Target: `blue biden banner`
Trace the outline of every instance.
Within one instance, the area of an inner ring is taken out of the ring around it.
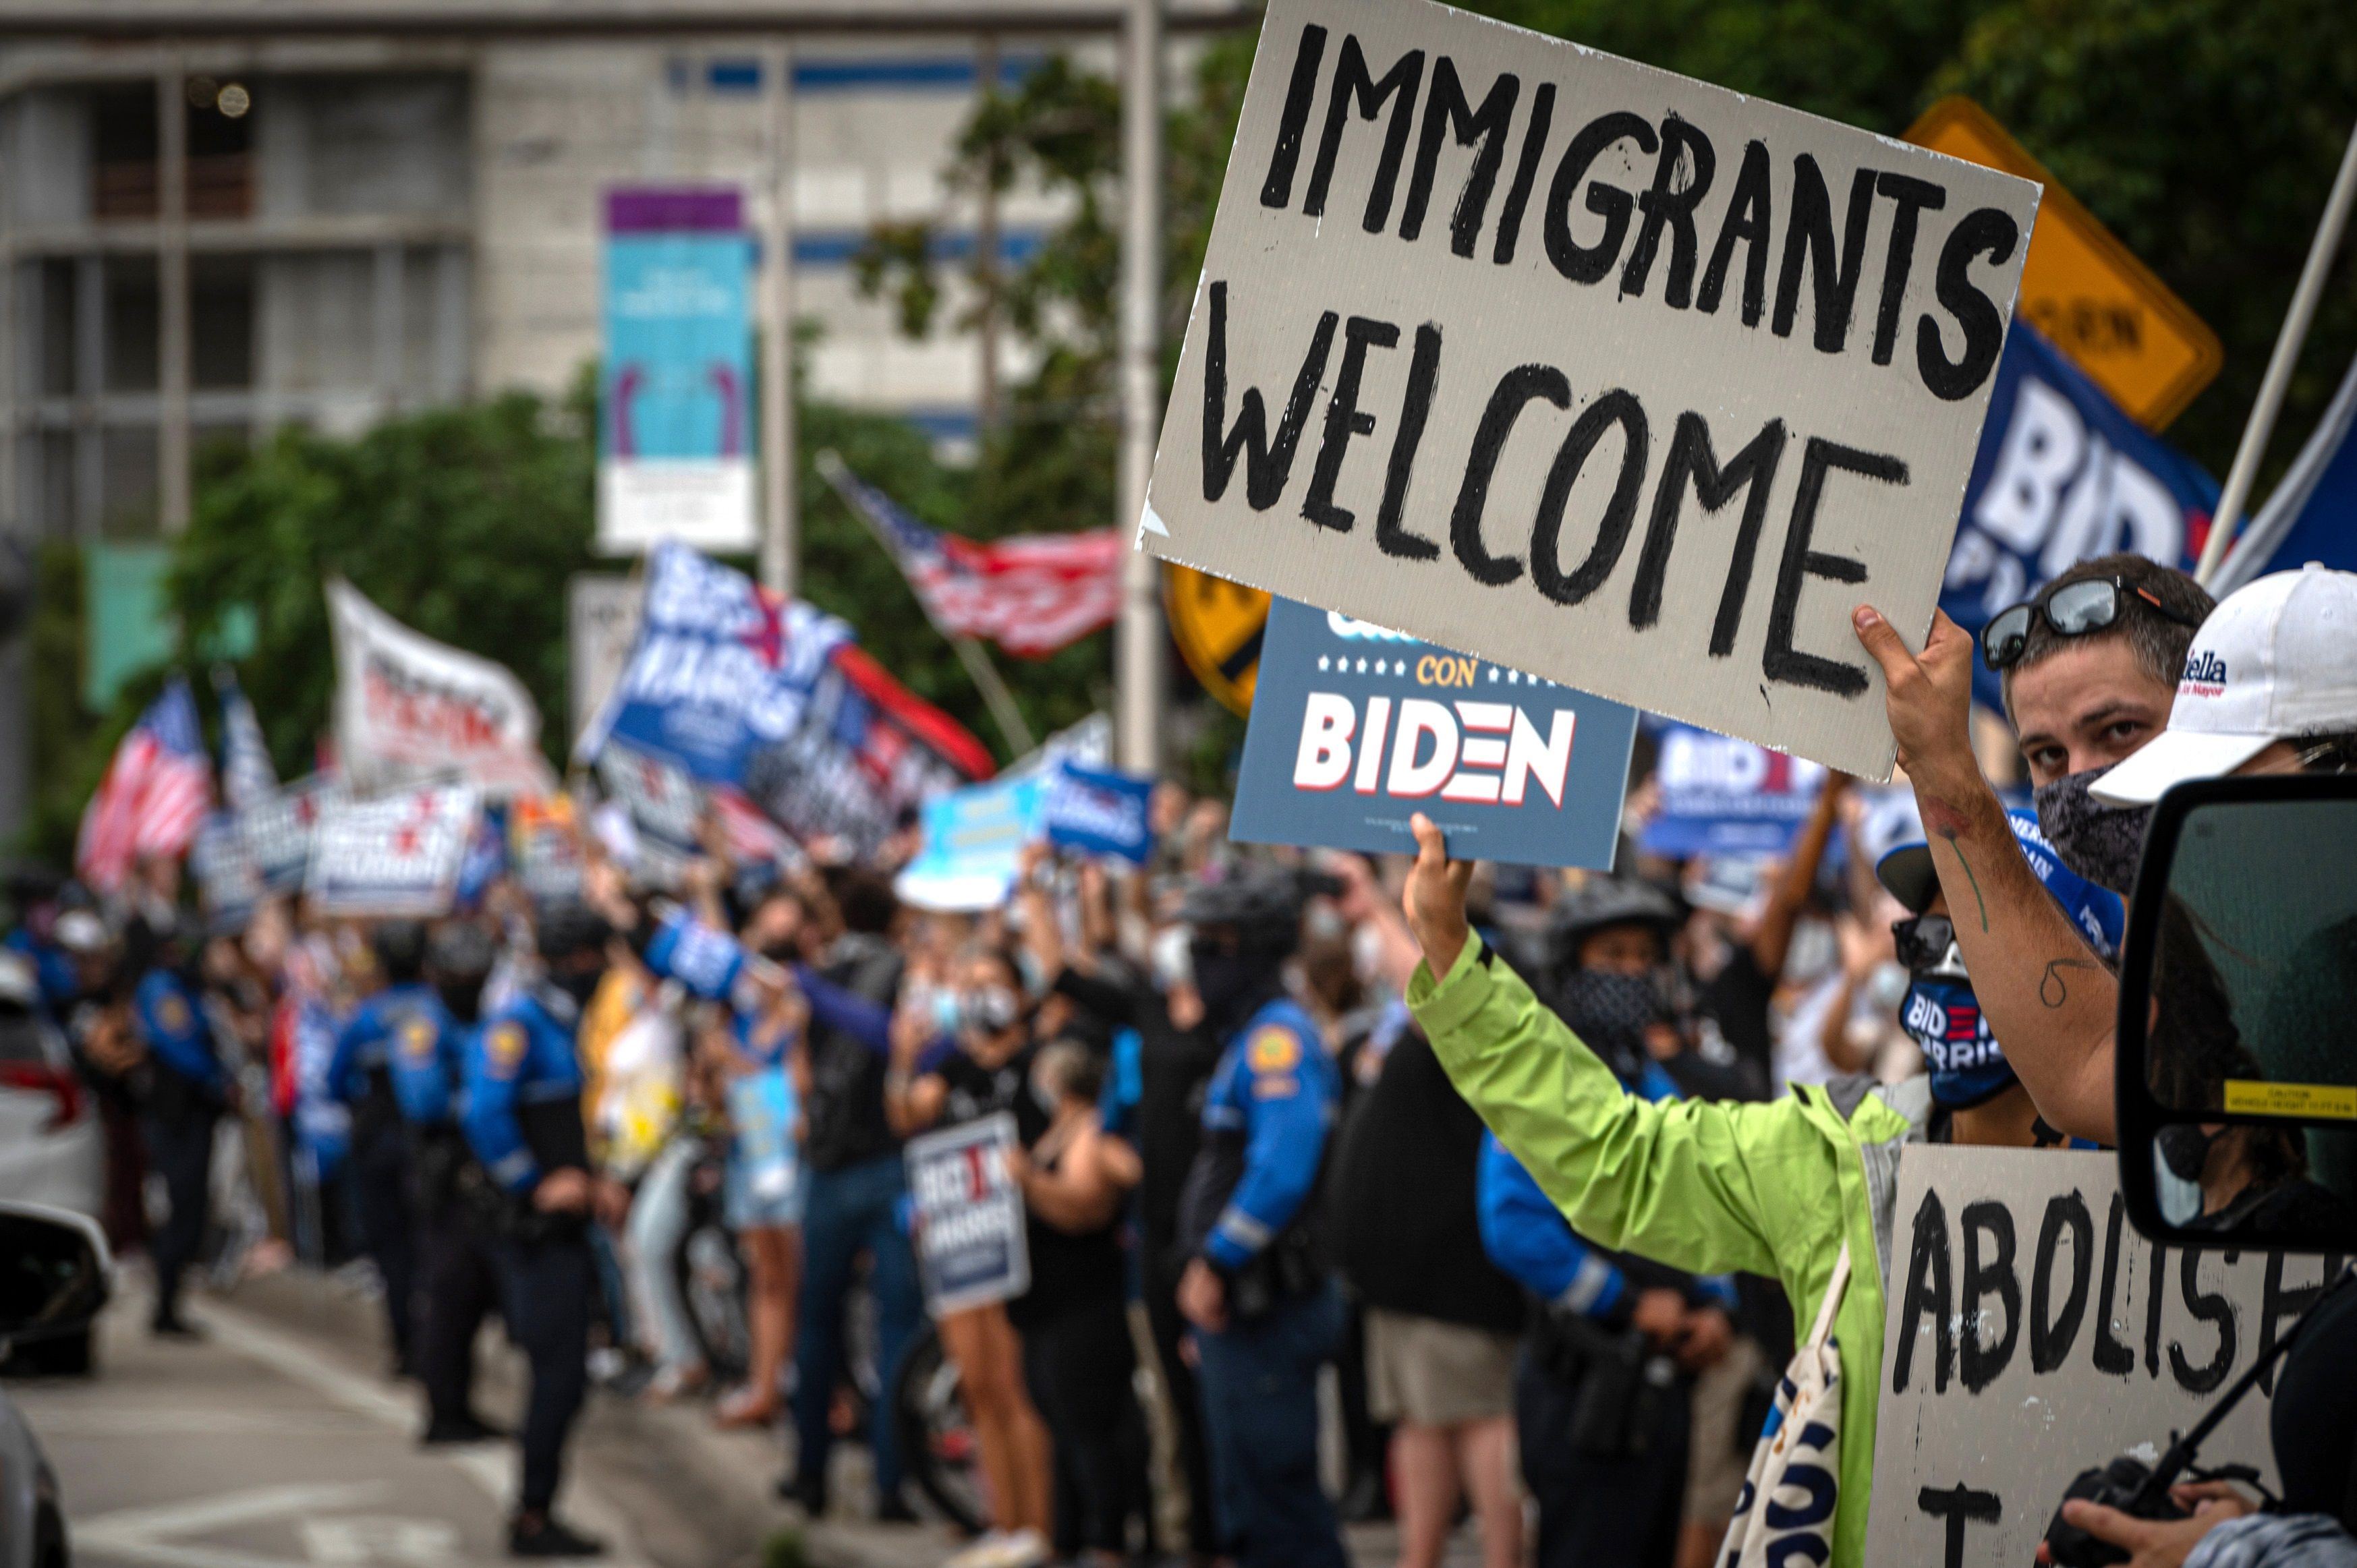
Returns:
[[[1271,604],[1230,832],[1239,841],[1412,854],[1409,816],[1422,811],[1444,830],[1453,855],[1538,865],[1609,868],[1614,859],[1637,710],[1351,618],[1279,597]]]

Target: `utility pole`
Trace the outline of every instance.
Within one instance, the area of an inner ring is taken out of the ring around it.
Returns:
[[[978,202],[974,276],[981,295],[977,321],[980,356],[979,424],[985,437],[998,423],[1000,394],[999,353],[1000,238],[998,182],[1002,160],[995,140],[985,150]],[[1000,56],[996,34],[985,33],[977,48],[977,74],[981,93],[985,100],[999,89]]]
[[[1121,420],[1117,528],[1122,538],[1134,542],[1143,516],[1157,437],[1160,411],[1158,311],[1161,288],[1162,67],[1163,0],[1127,0],[1123,114],[1124,210],[1118,369]],[[1134,549],[1123,556],[1122,599],[1116,632],[1116,754],[1123,768],[1155,774],[1160,768],[1165,650],[1157,561]]]
[[[793,170],[791,55],[791,47],[780,41],[765,52],[762,73],[766,113],[765,172],[770,192],[768,220],[763,236],[764,328],[761,469],[764,495],[759,564],[762,585],[777,593],[791,596],[798,585],[797,435],[793,360]]]
[[[164,535],[176,536],[187,529],[192,510],[190,380],[191,336],[188,198],[188,99],[182,56],[177,48],[167,49],[156,77],[158,234],[157,268],[159,318],[157,350],[159,404],[157,441],[159,521]]]

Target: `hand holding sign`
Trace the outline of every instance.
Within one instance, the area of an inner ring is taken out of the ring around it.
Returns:
[[[1474,864],[1448,860],[1441,830],[1420,811],[1410,819],[1419,852],[1404,890],[1403,908],[1436,982],[1446,976],[1462,950],[1469,930],[1465,906]]]
[[[1970,706],[1975,650],[1974,639],[1943,611],[1936,612],[1921,654],[1910,652],[1890,623],[1872,606],[1859,605],[1852,615],[1857,639],[1883,671],[1887,714],[1898,748],[1897,760],[1927,798],[1960,804],[1971,790],[1986,788],[1971,746]]]

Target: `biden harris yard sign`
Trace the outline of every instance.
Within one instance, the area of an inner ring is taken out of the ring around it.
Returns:
[[[1872,601],[1912,640],[1928,628],[2012,306],[2039,188],[2028,181],[1420,0],[1272,0],[1200,281],[1139,538],[1157,555],[1857,773],[1887,777],[1894,755],[1876,670],[1850,630],[1851,607]]]
[[[1412,854],[1409,816],[1421,811],[1444,830],[1452,854],[1521,864],[1609,868],[1613,860],[1637,714],[1629,707],[1295,601],[1273,601],[1230,832],[1236,840]]]

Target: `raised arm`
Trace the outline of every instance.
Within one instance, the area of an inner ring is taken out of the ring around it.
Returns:
[[[1817,799],[1777,878],[1751,945],[1752,957],[1761,974],[1771,983],[1781,974],[1787,958],[1792,935],[1819,869],[1844,799],[1853,779],[1847,774],[1829,772]]]
[[[1932,859],[1979,1004],[2004,1052],[2047,1122],[2065,1133],[2107,1144],[2115,1143],[2113,1062],[2118,986],[2110,972],[2032,871],[1971,748],[1968,726],[1974,639],[1943,614],[1937,615],[1921,655],[1910,652],[1887,619],[1862,606],[1855,617],[1858,638],[1885,671],[1889,718],[1898,743],[1898,757],[1915,791]]]
[[[1448,860],[1439,831],[1420,813],[1413,820],[1420,851],[1405,891],[1406,916],[1425,955],[1406,998],[1457,1089],[1583,1237],[1698,1273],[1737,1270],[1781,1275],[1772,1237],[1779,1220],[1753,1187],[1750,1161],[1790,1158],[1824,1144],[1792,1100],[1762,1106],[1693,1102],[1652,1103],[1628,1093],[1618,1079],[1504,963],[1497,963],[1466,923],[1463,898],[1471,866]]]

